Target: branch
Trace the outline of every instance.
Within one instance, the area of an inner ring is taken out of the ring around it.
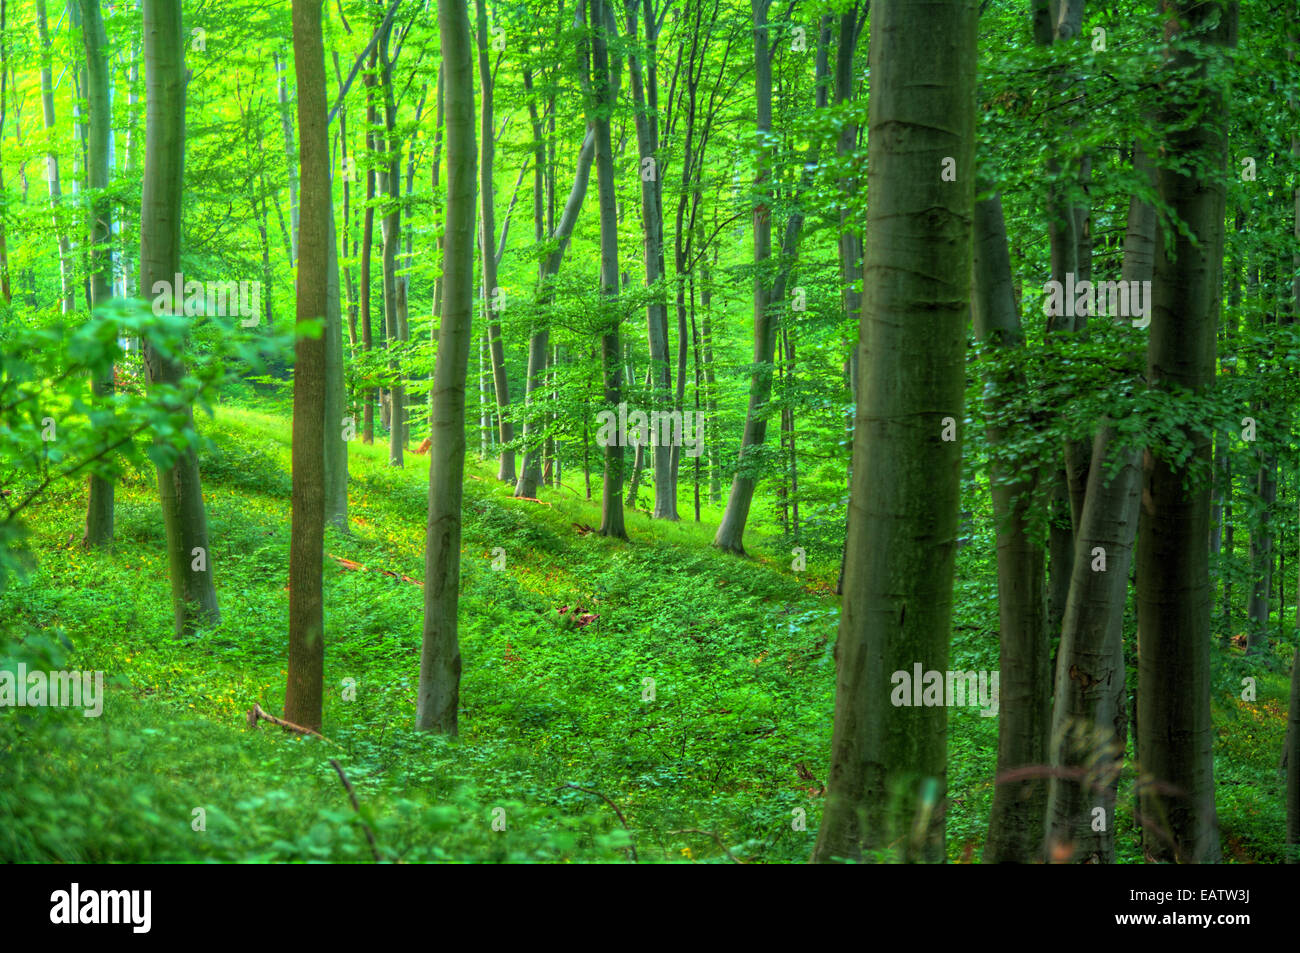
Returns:
[[[335,759],[331,758],[329,762],[336,772],[351,802],[353,809],[357,814],[374,858],[377,863],[382,862],[382,857],[378,848],[374,834],[370,826],[362,819],[359,803],[353,788],[346,776],[339,762]]]
[[[357,59],[346,81],[343,85],[335,104],[331,109],[327,117],[326,126],[332,123],[349,89],[360,69],[365,58],[372,52],[378,41],[381,34],[391,23],[401,3],[401,0],[393,0],[393,3],[383,21],[373,34],[369,42]]]
[[[624,815],[615,803],[602,793],[567,782],[562,788],[571,788],[595,796],[599,797],[609,805],[616,815],[624,830],[631,834]],[[628,850],[633,861],[638,862],[637,852],[634,845],[629,845]]]

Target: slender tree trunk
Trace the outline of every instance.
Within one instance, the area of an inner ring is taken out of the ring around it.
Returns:
[[[360,286],[359,295],[362,341],[363,350],[368,353],[374,350],[371,298],[371,270],[374,226],[374,201],[376,194],[376,173],[372,163],[366,172],[366,204],[364,213],[360,259]],[[374,151],[374,133],[377,117],[375,98],[376,80],[373,73],[378,53],[377,47],[370,57],[368,68],[363,76],[367,108],[366,145],[367,157],[372,159]],[[374,423],[377,392],[374,387],[366,387],[363,408],[363,444],[374,445]]]
[[[479,217],[483,310],[486,321],[498,416],[499,437],[501,444],[498,479],[513,484],[517,479],[514,450],[511,445],[514,439],[514,430],[510,415],[509,385],[502,342],[499,310],[502,300],[498,284],[495,254],[494,171],[494,118],[493,95],[494,80],[489,58],[489,40],[485,0],[475,0],[478,37],[478,67],[481,109],[480,123],[481,155],[479,170]]]
[[[89,278],[92,309],[102,306],[110,299],[112,291],[112,264],[109,245],[112,228],[112,205],[106,193],[109,183],[109,135],[111,123],[105,29],[98,0],[78,0],[83,22],[83,36],[87,67],[87,96],[89,116],[88,143],[88,186],[96,197],[91,206],[90,250],[91,270]],[[89,498],[87,507],[84,541],[87,546],[106,549],[112,545],[114,530],[114,481],[109,477],[93,473],[89,478]],[[114,386],[111,366],[106,374],[92,380],[92,393],[102,409],[109,408]]]
[[[324,646],[322,571],[326,503],[325,444],[329,243],[333,237],[326,114],[327,110],[320,0],[293,0],[292,8],[298,123],[302,172],[302,205],[298,236],[297,322],[326,320],[326,332],[316,337],[300,335],[295,341],[292,508],[288,670],[285,703],[285,720],[319,731],[322,725]]]
[[[180,0],[143,0],[144,48],[146,67],[146,148],[141,209],[140,292],[154,295],[171,286],[171,313],[181,310],[182,288],[172,287],[179,270],[185,133],[186,74]],[[166,527],[176,635],[181,638],[220,620],[196,449],[191,444],[168,466],[158,468],[159,495]],[[181,361],[144,343],[145,372],[151,385],[178,386],[186,375]],[[188,405],[182,409],[189,429],[193,429],[192,411]]]
[[[1155,861],[1218,862],[1220,853],[1214,795],[1210,693],[1210,587],[1208,569],[1209,488],[1192,483],[1192,468],[1209,465],[1209,441],[1189,426],[1185,435],[1195,450],[1182,463],[1146,454],[1138,552],[1139,683],[1138,690],[1138,760],[1144,775],[1157,783],[1143,786],[1140,800],[1142,824],[1159,830],[1143,838],[1147,855]],[[1178,387],[1201,393],[1213,385],[1225,203],[1221,174],[1226,160],[1223,95],[1210,87],[1206,59],[1215,46],[1235,46],[1236,4],[1179,0],[1168,5],[1167,35],[1174,42],[1159,123],[1173,130],[1165,150],[1188,158],[1192,167],[1210,170],[1206,178],[1165,168],[1157,173],[1161,198],[1189,229],[1173,236],[1172,256],[1163,240],[1157,240],[1146,376],[1154,388]],[[1189,97],[1189,85],[1206,94]]]
[[[397,254],[401,241],[401,195],[400,162],[401,144],[396,131],[396,109],[393,86],[392,63],[388,49],[391,30],[391,25],[382,31],[378,45],[385,112],[385,163],[383,177],[388,204],[381,224],[383,245],[382,272],[387,349],[397,349],[407,339],[402,312],[401,283],[397,275]],[[388,391],[389,429],[389,466],[402,467],[403,463],[405,405],[402,361],[390,358],[389,369],[396,379]]]
[[[1032,862],[1040,855],[1048,785],[1036,775],[1013,782],[1008,776],[1020,769],[1034,768],[1046,763],[1048,735],[1049,645],[1044,587],[1044,549],[1031,530],[1031,509],[1038,481],[1038,471],[1027,467],[1014,468],[993,460],[989,474],[997,543],[1000,673],[997,778],[984,853],[985,863]],[[1024,333],[1016,305],[1006,230],[999,194],[975,204],[974,245],[974,325],[978,340],[1003,349],[1022,346]],[[1023,372],[1015,370],[986,379],[985,400],[989,420],[996,420],[1027,386]],[[1009,438],[1005,428],[991,423],[986,432],[992,453]]]
[[[272,55],[277,84],[277,96],[279,107],[290,198],[290,216],[288,229],[290,266],[295,266],[298,259],[300,217],[298,191],[298,157],[295,152],[293,132],[292,111],[289,99],[286,67],[278,52]]]
[[[46,180],[54,226],[58,239],[62,308],[64,313],[75,311],[75,293],[73,280],[70,242],[59,219],[59,207],[61,203],[61,191],[58,155],[52,142],[56,128],[53,79],[51,61],[52,57],[45,0],[36,0],[37,29],[42,52],[41,59],[40,79],[44,127],[51,140],[50,148],[46,155]]]
[[[595,109],[591,119],[595,132],[595,156],[600,214],[601,274],[602,295],[607,301],[606,329],[602,336],[601,347],[606,407],[617,413],[621,397],[618,296],[620,285],[613,157],[609,117],[616,101],[607,48],[610,20],[607,0],[591,0],[593,75],[591,84],[595,99]],[[623,445],[616,439],[611,439],[604,448],[604,473],[600,535],[626,539],[622,496],[624,463]]]
[[[1052,726],[1052,766],[1071,773],[1053,773],[1049,788],[1047,859],[1094,863],[1114,863],[1117,787],[1128,731],[1128,705],[1123,647],[1123,620],[1138,519],[1142,471],[1142,448],[1124,445],[1110,421],[1103,421],[1096,434],[1076,541],[1076,550],[1055,674],[1055,703]],[[1121,280],[1128,282],[1151,281],[1154,264],[1151,254],[1155,231],[1155,208],[1135,195],[1130,203]],[[1139,144],[1134,151],[1134,168],[1151,179],[1151,169]],[[1127,356],[1133,379],[1140,373],[1140,354]]]
[[[754,288],[754,368],[738,465],[727,504],[713,544],[728,552],[744,555],[743,536],[757,483],[755,448],[764,444],[767,425],[767,407],[772,391],[773,365],[779,322],[776,312],[784,307],[786,287],[802,230],[804,215],[797,205],[786,223],[780,250],[780,262],[771,278],[771,206],[775,199],[770,180],[771,89],[772,84],[767,15],[771,0],[751,0],[754,22],[758,130],[760,142],[754,193],[766,200],[754,210],[755,283]],[[823,19],[816,70],[816,94],[818,108],[824,107],[829,95],[825,85],[828,73],[829,18]],[[796,202],[806,191],[817,163],[816,144],[809,146],[796,196]]]
[[[446,69],[445,92],[447,156],[447,192],[443,262],[443,296],[431,410],[430,479],[426,546],[424,621],[415,727],[452,735],[457,734],[461,661],[458,639],[458,601],[460,582],[461,507],[466,446],[465,429],[466,378],[472,333],[475,177],[474,103],[468,14],[465,0],[437,0],[442,56]]]
[[[964,417],[965,333],[970,294],[977,8],[974,0],[936,4],[915,0],[875,0],[870,43],[869,164],[872,175],[866,232],[861,315],[859,381],[845,589],[837,647],[837,694],[827,801],[813,861],[870,859],[895,848],[905,860],[943,861],[948,717],[943,704],[900,707],[899,673],[947,671],[960,486],[961,440],[943,438]],[[955,160],[957,182],[941,180],[945,159]]]
[[[627,59],[631,85],[639,160],[639,172],[643,233],[643,254],[645,283],[651,294],[647,301],[646,310],[652,404],[652,409],[665,413],[671,409],[672,377],[667,336],[667,312],[662,285],[664,279],[663,216],[660,201],[657,130],[657,119],[647,107],[640,56],[633,49]],[[672,446],[652,426],[651,438],[655,491],[653,518],[678,520],[675,489],[671,468]],[[627,4],[627,39],[634,43],[637,37],[636,0]],[[653,41],[654,23],[646,23],[647,40]]]

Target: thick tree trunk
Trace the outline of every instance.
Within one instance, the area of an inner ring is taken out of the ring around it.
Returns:
[[[318,337],[297,336],[295,349],[292,467],[292,517],[289,576],[289,645],[284,719],[317,731],[322,727],[324,643],[322,573],[326,499],[325,460],[328,284],[330,267],[329,243],[333,237],[326,114],[327,110],[320,0],[293,0],[292,9],[302,195],[298,243],[297,322],[326,320],[326,331]]]
[[[1218,862],[1220,850],[1214,801],[1213,730],[1210,705],[1210,586],[1208,570],[1209,487],[1193,483],[1192,468],[1209,467],[1209,441],[1191,426],[1185,435],[1195,450],[1180,463],[1146,454],[1138,550],[1139,683],[1138,692],[1138,759],[1144,774],[1156,782],[1143,787],[1140,801],[1146,853],[1155,861]],[[1225,210],[1224,186],[1218,177],[1226,161],[1223,96],[1209,85],[1206,57],[1214,46],[1235,45],[1237,4],[1181,0],[1169,4],[1167,34],[1177,44],[1171,53],[1171,73],[1158,122],[1173,130],[1165,151],[1190,158],[1192,168],[1207,168],[1207,177],[1162,168],[1158,174],[1160,196],[1190,231],[1174,235],[1172,253],[1157,239],[1146,375],[1152,387],[1177,387],[1201,393],[1213,385]],[[1201,87],[1204,95],[1188,96],[1188,87]]]
[[[459,684],[462,665],[458,641],[458,601],[460,580],[461,508],[466,447],[465,428],[466,379],[472,333],[475,177],[474,101],[468,14],[465,0],[437,0],[442,56],[446,68],[445,111],[447,151],[447,193],[442,273],[443,293],[430,419],[430,479],[426,543],[423,635],[415,727],[455,736],[458,729]]]
[[[91,272],[89,278],[92,309],[100,307],[110,299],[112,292],[112,261],[109,245],[112,228],[112,204],[106,193],[109,183],[109,137],[111,129],[108,70],[106,57],[107,41],[98,0],[78,0],[83,22],[83,36],[87,67],[87,96],[89,117],[88,142],[88,187],[96,197],[91,206],[90,248]],[[84,539],[86,546],[105,548],[112,546],[114,530],[114,481],[109,477],[93,474],[89,478],[89,490]],[[92,381],[92,392],[102,409],[109,404],[114,387],[111,367],[107,374]]]
[[[155,283],[171,288],[179,269],[185,133],[186,76],[180,0],[143,0],[146,74],[146,150],[141,207],[140,289],[143,294],[158,294]],[[176,634],[179,638],[220,620],[196,449],[192,444],[168,466],[158,468],[159,495],[166,528]],[[144,342],[145,373],[151,385],[178,386],[185,376],[184,365]],[[172,312],[180,310],[182,289],[172,288]],[[194,429],[192,411],[188,405],[180,409],[190,430]]]
[[[945,431],[963,418],[965,342],[970,293],[977,9],[974,0],[935,5],[921,0],[876,0],[872,8],[868,166],[871,170],[861,320],[859,403],[856,422],[845,591],[837,647],[837,694],[827,801],[813,861],[873,859],[896,848],[904,860],[943,861],[948,717],[944,705],[893,706],[900,697],[898,673],[947,670],[960,485],[961,441],[944,439]],[[940,176],[946,158],[956,160],[957,182],[944,182]]]

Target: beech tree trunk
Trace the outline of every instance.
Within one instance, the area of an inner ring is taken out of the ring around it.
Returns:
[[[1128,734],[1128,698],[1123,650],[1123,620],[1138,519],[1142,472],[1142,448],[1122,444],[1113,423],[1104,420],[1095,437],[1078,531],[1071,583],[1065,609],[1055,680],[1051,764],[1071,774],[1054,773],[1049,785],[1047,859],[1091,863],[1115,863],[1115,809],[1118,781]],[[1152,281],[1155,208],[1135,195],[1130,203],[1121,278],[1125,281]],[[1139,144],[1134,149],[1134,168],[1150,177],[1152,171]],[[1126,355],[1131,377],[1138,377],[1141,355]],[[1112,474],[1117,454],[1119,471]]]
[[[476,147],[474,128],[474,103],[468,14],[465,0],[438,0],[438,17],[445,74],[445,128],[447,151],[447,192],[442,270],[442,307],[432,395],[430,429],[430,473],[424,594],[424,620],[415,728],[453,735],[457,734],[461,659],[458,641],[458,602],[460,578],[461,508],[466,447],[465,426],[466,379],[472,334],[475,178]]]
[[[106,192],[109,184],[109,138],[111,127],[106,35],[98,0],[78,0],[83,23],[82,31],[87,67],[88,132],[87,137],[87,185],[96,198],[92,200],[89,255],[91,264],[89,281],[92,310],[105,304],[112,297],[112,260],[109,246],[112,229],[112,203]],[[89,478],[89,496],[87,505],[84,543],[90,547],[107,548],[112,545],[114,530],[114,481],[109,477],[92,473]],[[111,367],[106,374],[92,381],[92,393],[102,408],[109,407],[114,386]]]
[[[1214,863],[1220,858],[1213,778],[1213,729],[1210,704],[1210,628],[1211,590],[1208,570],[1209,486],[1193,482],[1192,468],[1209,467],[1210,445],[1206,437],[1188,425],[1185,435],[1195,450],[1180,463],[1146,453],[1138,548],[1138,623],[1139,627],[1138,760],[1144,774],[1154,781],[1140,790],[1145,853],[1155,862]],[[1235,45],[1236,4],[1177,0],[1168,4],[1167,34],[1172,44],[1159,123],[1172,132],[1165,151],[1189,158],[1189,172],[1161,169],[1157,177],[1161,198],[1188,228],[1173,236],[1171,253],[1164,240],[1157,239],[1146,375],[1152,387],[1178,387],[1202,393],[1213,385],[1225,210],[1224,187],[1219,175],[1226,163],[1224,96],[1210,85],[1206,60],[1216,46]],[[1204,179],[1191,170],[1213,170]],[[1188,96],[1189,85],[1203,95]]]
[[[1047,791],[1045,780],[1037,775],[1013,781],[1005,776],[1019,769],[1036,768],[1046,762],[1048,735],[1049,644],[1044,585],[1045,550],[1033,533],[1029,521],[1039,473],[1027,467],[1015,468],[993,461],[989,474],[997,543],[1000,673],[997,778],[984,853],[985,863],[1030,863],[1040,855]],[[975,205],[974,248],[974,322],[977,339],[1002,348],[1022,346],[1025,336],[1016,304],[1001,196],[996,194]],[[985,401],[991,420],[1028,385],[1022,372],[1014,371],[985,380]],[[994,451],[1009,438],[1004,428],[991,424],[987,429],[987,440]]]
[[[186,74],[180,0],[143,0],[144,49],[146,68],[146,128],[145,159],[141,205],[140,292],[146,295],[157,294],[155,282],[171,287],[180,268],[180,246],[185,133]],[[192,444],[169,465],[158,469],[159,494],[166,530],[176,636],[183,637],[220,620],[196,448]],[[179,387],[186,374],[181,361],[160,353],[146,340],[142,351],[149,384]],[[182,288],[172,288],[171,312],[182,311]],[[193,413],[188,403],[175,409],[184,416],[187,428],[193,432]]]
[[[495,251],[494,135],[493,76],[489,59],[489,38],[486,14],[485,0],[475,0],[478,38],[478,68],[481,106],[480,135],[482,152],[479,168],[479,204],[480,256],[482,276],[482,312],[486,323],[498,418],[498,430],[501,446],[497,479],[514,484],[517,478],[514,449],[511,445],[514,439],[514,430],[509,411],[510,398],[498,309],[501,302],[498,285]]]
[[[292,463],[292,515],[289,578],[289,645],[284,719],[320,732],[322,720],[324,648],[322,573],[325,508],[325,445],[327,322],[330,243],[333,236],[321,0],[293,0],[292,11],[302,194],[298,242],[297,321],[326,321],[326,327],[319,336],[296,336],[295,351]]]
[[[970,301],[977,4],[972,0],[934,4],[918,0],[876,0],[872,7],[868,155],[870,178],[860,328],[859,401],[856,420],[845,590],[837,646],[836,709],[825,811],[813,861],[874,859],[883,851],[896,849],[904,860],[943,861],[948,717],[944,705],[894,706],[894,672],[947,671],[960,486],[961,440],[943,438],[964,417],[965,331]],[[955,161],[957,181],[942,181],[945,158]]]
[[[606,408],[616,413],[621,399],[621,360],[617,303],[620,287],[616,201],[609,117],[615,103],[615,92],[609,62],[607,43],[610,17],[607,0],[591,0],[593,78],[590,83],[595,106],[591,119],[595,134],[595,156],[600,214],[601,290],[608,303],[607,325],[601,343]],[[624,448],[617,439],[611,439],[604,448],[604,471],[600,535],[626,539],[622,494],[624,462]]]

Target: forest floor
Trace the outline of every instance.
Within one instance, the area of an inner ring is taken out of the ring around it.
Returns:
[[[222,624],[190,640],[173,639],[162,525],[152,471],[129,474],[118,486],[115,554],[88,554],[80,545],[84,486],[60,486],[31,521],[34,565],[25,579],[11,580],[0,605],[49,667],[107,672],[107,702],[99,719],[59,709],[17,709],[0,722],[0,860],[119,861],[371,861],[552,861],[805,862],[821,816],[834,706],[834,646],[839,604],[826,580],[791,573],[787,562],[737,559],[710,548],[711,524],[668,524],[628,512],[628,544],[598,537],[599,504],[567,489],[539,491],[540,502],[518,501],[494,477],[496,461],[467,460],[460,639],[463,658],[460,735],[455,742],[412,730],[420,641],[428,457],[408,455],[404,470],[387,467],[387,447],[351,444],[350,534],[327,533],[324,741],[246,722],[252,705],[280,714],[285,683],[290,517],[290,429],[287,417],[227,406],[198,426],[212,442],[201,458]],[[1259,670],[1257,702],[1234,701],[1227,689],[1216,695],[1216,777],[1226,860],[1279,860],[1285,816],[1277,764],[1285,727],[1286,667]],[[953,862],[978,862],[991,800],[998,722],[972,707],[950,710],[948,848]],[[959,554],[952,669],[997,669],[996,587],[990,546],[972,545]],[[1125,769],[1117,818],[1121,861],[1139,859],[1131,815],[1132,771]],[[329,759],[337,759],[361,803],[357,815]]]

